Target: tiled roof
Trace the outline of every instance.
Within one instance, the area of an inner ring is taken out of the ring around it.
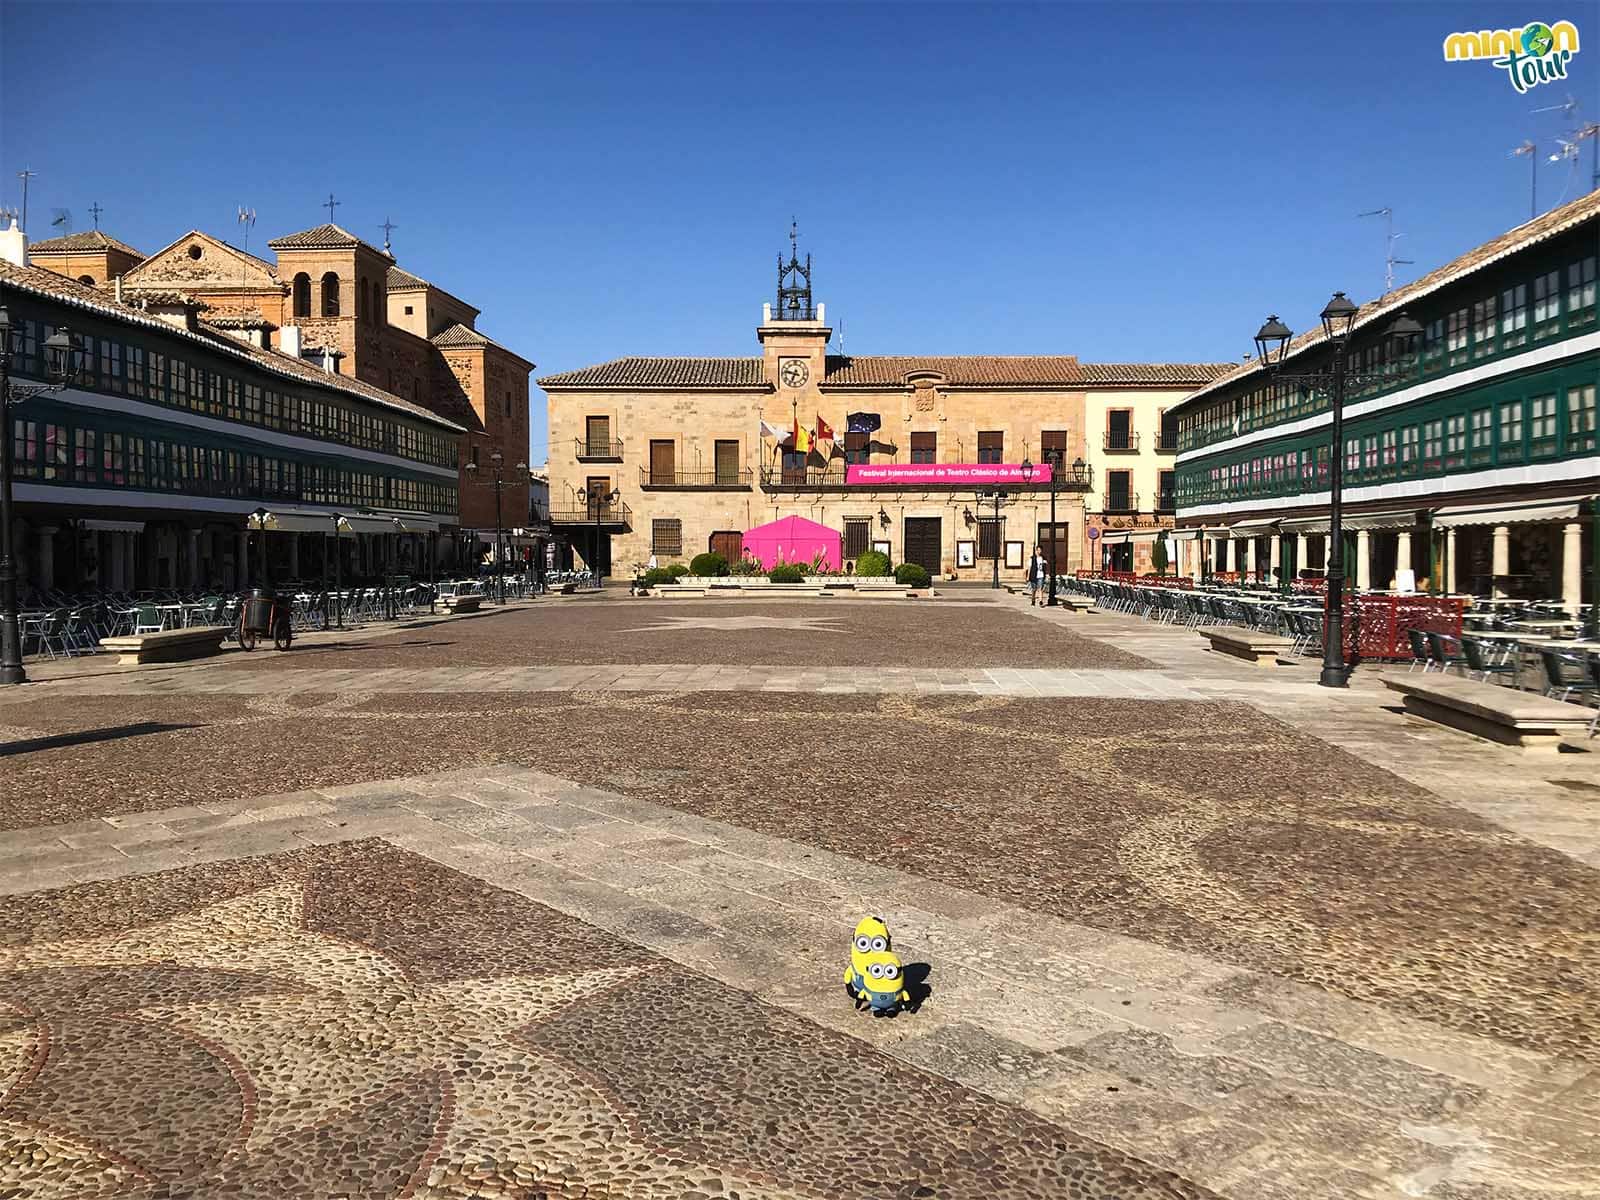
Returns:
[[[142,253],[122,242],[97,230],[74,233],[29,244],[27,248],[30,255],[37,254],[51,255],[57,253],[98,252],[108,250],[116,250],[135,257],[143,258]]]
[[[903,387],[906,374],[924,372],[939,373],[946,385],[955,387],[1080,385],[1083,380],[1082,368],[1075,356],[829,356],[824,386]]]
[[[1081,363],[1085,383],[1091,386],[1103,385],[1199,386],[1233,369],[1238,364],[1226,362],[1222,363]]]
[[[309,363],[241,342],[219,329],[200,322],[192,333],[126,304],[119,304],[103,290],[88,287],[42,268],[20,267],[0,259],[0,286],[47,298],[106,317],[204,344],[222,353],[250,361],[268,371],[304,382],[359,396],[380,405],[459,431],[462,427],[425,408],[348,376],[332,375]]]
[[[526,364],[528,369],[532,370],[535,364],[489,338],[480,332],[456,322],[429,339],[433,345],[442,349],[455,348],[493,348],[511,356]]]
[[[275,250],[290,249],[339,249],[363,246],[386,257],[393,257],[389,253],[372,246],[336,224],[326,223],[313,228],[268,241],[269,247]]]
[[[262,329],[272,330],[280,328],[257,311],[253,310],[249,312],[226,314],[208,319],[207,324],[220,329]]]
[[[1563,233],[1600,214],[1600,191],[1595,191],[1521,225],[1473,249],[1416,280],[1380,298],[1360,305],[1354,328],[1359,329],[1374,322],[1393,320],[1407,305],[1464,278],[1508,256]],[[1263,369],[1254,356],[1184,400],[1185,407]],[[1314,327],[1291,340],[1286,358],[1295,356],[1326,340],[1319,319]]]
[[[395,265],[387,267],[386,282],[386,289],[391,292],[402,291],[421,290],[431,286],[428,282]]]
[[[173,307],[182,306],[197,312],[209,311],[212,306],[184,291],[167,289],[148,288],[129,291],[124,293],[124,303],[129,307],[140,309],[151,307]]]
[[[692,358],[628,357],[537,380],[544,388],[649,388],[672,389],[720,388],[766,388],[761,358]]]

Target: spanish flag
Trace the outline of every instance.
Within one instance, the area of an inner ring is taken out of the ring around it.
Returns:
[[[809,453],[813,445],[813,439],[811,431],[801,427],[796,418],[791,435],[792,448],[795,452],[804,453]]]

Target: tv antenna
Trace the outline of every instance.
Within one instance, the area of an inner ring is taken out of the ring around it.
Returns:
[[[25,168],[17,173],[21,183],[21,196],[22,200],[21,215],[21,227],[25,232],[27,227],[27,217],[29,180],[37,175],[36,171]]]
[[[250,232],[257,219],[256,210],[240,205],[237,210],[236,222],[243,228],[243,250],[248,253]]]
[[[1361,213],[1357,217],[1367,217],[1382,216],[1386,223],[1385,254],[1385,278],[1384,295],[1393,290],[1396,265],[1414,265],[1414,261],[1396,257],[1395,253],[1397,240],[1403,235],[1395,233],[1393,227],[1393,207],[1386,206],[1379,209]]]
[[[1582,143],[1589,140],[1591,151],[1591,189],[1600,189],[1600,123],[1583,121],[1581,115],[1581,103],[1569,93],[1564,103],[1533,109],[1533,113],[1557,112],[1571,122],[1566,137],[1557,139],[1562,151],[1549,157],[1551,162],[1567,160],[1575,163],[1580,159]]]
[[[70,210],[63,208],[52,208],[51,228],[59,230],[61,234],[71,234],[73,227],[73,218]]]
[[[1533,141],[1525,141],[1520,146],[1510,151],[1509,157],[1528,157],[1530,161],[1530,221],[1538,216],[1537,197],[1537,167],[1538,163],[1537,146]]]

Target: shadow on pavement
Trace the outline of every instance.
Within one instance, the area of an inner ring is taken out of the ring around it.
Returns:
[[[117,740],[125,738],[201,727],[197,724],[175,724],[152,722],[144,722],[105,729],[87,730],[32,739],[0,743],[0,757],[11,756],[52,749]]]

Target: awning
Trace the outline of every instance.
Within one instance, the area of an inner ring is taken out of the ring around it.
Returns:
[[[1341,520],[1341,526],[1344,531],[1404,529],[1411,529],[1417,525],[1417,510],[1408,509],[1375,513],[1345,514]],[[1316,517],[1285,519],[1280,524],[1281,531],[1287,533],[1327,535],[1330,527],[1330,518],[1326,515]]]
[[[1206,531],[1198,528],[1190,528],[1188,529],[1175,529],[1168,532],[1170,538],[1179,541],[1198,540],[1207,535]]]
[[[329,533],[333,531],[332,514],[321,514],[313,512],[287,510],[267,510],[264,515],[253,513],[246,515],[247,528],[278,532],[308,532]]]
[[[1278,525],[1281,518],[1275,517],[1255,518],[1232,523],[1229,527],[1229,532],[1235,536],[1251,537],[1263,536],[1270,532],[1272,528]]]
[[[81,519],[76,522],[78,529],[85,531],[116,532],[142,532],[146,526],[144,521],[128,521],[93,519]]]
[[[340,514],[339,520],[341,532],[377,534],[392,534],[397,532],[394,518],[371,515],[350,515]]]
[[[1450,527],[1505,524],[1544,521],[1574,521],[1579,518],[1582,503],[1588,497],[1577,497],[1564,501],[1535,501],[1488,506],[1482,505],[1464,505],[1445,507],[1435,510],[1433,521],[1435,527]]]
[[[391,519],[397,531],[407,533],[429,533],[438,532],[440,528],[439,519],[413,514],[394,515]]]
[[[1102,544],[1109,545],[1125,544],[1133,541],[1154,540],[1161,534],[1171,532],[1163,530],[1123,530],[1104,532],[1099,540]]]

